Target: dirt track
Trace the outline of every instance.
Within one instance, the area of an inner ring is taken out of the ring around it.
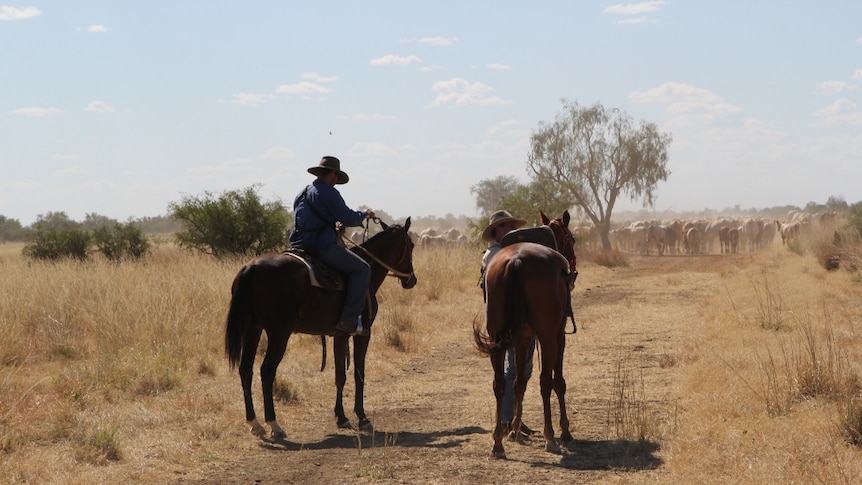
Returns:
[[[249,434],[236,444],[236,455],[216,462],[198,474],[178,478],[177,483],[504,483],[665,482],[674,480],[663,467],[668,457],[659,440],[617,440],[607,417],[622,375],[651,422],[672,428],[675,412],[678,366],[674,364],[689,343],[685,326],[698,317],[698,306],[716,290],[715,266],[729,264],[729,260],[706,257],[632,258],[630,267],[613,271],[592,265],[583,266],[574,297],[579,333],[567,337],[565,376],[568,384],[567,398],[575,441],[563,445],[561,454],[546,453],[540,434],[520,444],[505,441],[508,460],[491,459],[493,408],[490,364],[474,350],[469,326],[449,330],[426,355],[406,354],[395,375],[370,375],[365,403],[376,431],[368,434],[336,429],[330,402],[317,403],[300,420],[295,416],[280,420],[289,434],[285,442],[260,441]],[[537,429],[542,419],[536,372],[530,382],[525,401],[525,423]],[[351,383],[345,401],[352,403]]]

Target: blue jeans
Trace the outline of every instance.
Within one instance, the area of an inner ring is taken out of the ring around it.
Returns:
[[[501,418],[503,422],[509,422],[514,418],[515,397],[513,389],[517,371],[515,364],[515,355],[514,346],[506,350],[506,358],[504,364],[504,376],[506,381],[506,385],[502,403]],[[531,338],[528,345],[526,356],[525,379],[529,379],[532,375],[533,363],[533,358],[536,342],[536,338]]]
[[[342,246],[336,244],[322,251],[320,255],[324,262],[334,268],[344,273],[347,277],[345,301],[342,311],[340,321],[345,322],[357,323],[360,314],[366,302],[366,297],[369,289],[371,272],[369,264],[360,257]]]

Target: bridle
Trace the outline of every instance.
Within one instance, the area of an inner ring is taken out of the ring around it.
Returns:
[[[365,254],[372,260],[388,271],[387,276],[393,276],[407,279],[403,284],[408,284],[412,281],[416,281],[415,270],[408,273],[401,271],[386,263],[362,245],[356,244],[351,241],[352,246],[357,248]],[[410,266],[412,269],[412,255],[409,250],[411,244],[410,237],[405,229],[404,234],[405,241],[404,250],[395,266],[400,266],[405,259],[411,259]],[[375,217],[372,220],[386,229],[390,227],[381,222],[379,218]],[[367,236],[367,224],[364,231]]]

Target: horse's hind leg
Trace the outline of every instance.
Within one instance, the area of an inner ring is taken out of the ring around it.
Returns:
[[[565,395],[567,391],[567,385],[562,373],[563,362],[563,358],[565,347],[565,335],[562,335],[560,339],[562,347],[559,353],[559,358],[554,370],[553,388],[558,400],[560,412],[561,441],[567,443],[573,440],[569,427],[569,419],[567,414],[566,401]]]
[[[559,448],[554,437],[554,431],[551,418],[550,397],[552,390],[552,368],[545,365],[544,361],[540,375],[540,390],[543,403],[544,425],[543,435],[546,441],[545,447],[545,451],[554,452],[558,452]]]
[[[243,340],[243,345],[241,358],[239,366],[239,373],[244,396],[246,415],[246,419],[251,428],[251,433],[259,437],[263,437],[266,432],[265,428],[260,424],[256,418],[253,401],[252,392],[253,367],[257,349],[261,334],[261,328],[250,329],[246,334]]]
[[[282,439],[286,438],[286,434],[277,421],[274,405],[273,390],[277,367],[283,358],[290,334],[285,332],[283,335],[268,335],[268,345],[260,370],[261,380],[263,391],[265,421],[270,426],[272,439]]]
[[[495,396],[496,405],[495,418],[495,426],[493,434],[494,444],[492,451],[492,455],[497,458],[506,458],[505,451],[502,442],[507,432],[507,427],[506,423],[502,422],[502,404],[503,396],[505,392],[506,384],[503,370],[504,366],[505,352],[500,351],[496,353],[491,354],[490,358],[494,374],[493,389]]]
[[[558,400],[560,412],[561,441],[567,443],[573,440],[573,438],[569,429],[569,419],[567,415],[566,403],[565,396],[567,388],[566,382],[562,375],[562,364],[560,364],[560,369],[555,372],[555,376],[553,382],[553,387]]]
[[[354,348],[354,369],[355,395],[354,412],[357,416],[359,429],[369,431],[373,429],[371,422],[367,417],[364,408],[365,365],[367,352],[370,340],[370,336],[353,336]]]

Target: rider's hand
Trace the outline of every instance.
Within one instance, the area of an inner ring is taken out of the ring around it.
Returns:
[[[366,211],[366,218],[371,219],[375,217],[375,214],[373,210],[369,209],[367,210]]]

